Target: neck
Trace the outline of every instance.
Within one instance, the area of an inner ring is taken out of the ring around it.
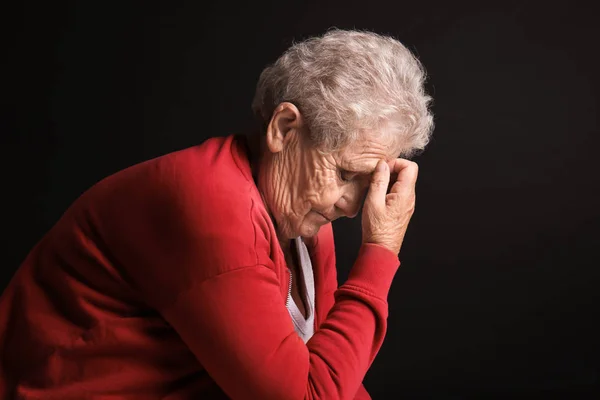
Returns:
[[[256,132],[246,136],[246,141],[248,153],[253,179],[257,187],[264,205],[277,233],[279,243],[284,252],[289,251],[291,240],[283,236],[278,228],[277,222],[272,213],[262,189],[261,186],[264,176],[262,173],[268,162],[263,156],[264,152],[264,139],[262,133]]]

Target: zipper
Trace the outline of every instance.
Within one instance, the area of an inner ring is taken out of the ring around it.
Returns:
[[[286,304],[286,308],[290,309],[290,305],[289,303],[292,298],[292,282],[293,284],[292,277],[292,271],[288,265],[286,260],[286,267],[288,271],[289,275],[289,279],[288,296],[287,296],[285,304]],[[294,246],[295,244],[295,240],[292,244]]]
[[[292,273],[290,269],[288,267],[289,278],[289,282],[288,295],[286,299],[286,304],[285,302],[286,308],[290,309],[289,308],[289,302],[291,298],[292,288]]]

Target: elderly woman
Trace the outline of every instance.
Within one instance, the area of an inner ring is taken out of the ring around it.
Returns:
[[[379,350],[386,332],[387,295],[399,263],[398,254],[414,208],[417,165],[405,158],[427,145],[432,125],[421,65],[402,44],[391,38],[367,32],[331,30],[324,35],[295,44],[260,75],[253,107],[263,126],[257,135],[212,138],[200,145],[168,154],[125,169],[99,182],[80,197],[30,252],[2,296],[0,304],[0,397],[26,399],[370,399],[361,382]],[[346,282],[338,287],[331,220],[356,216],[362,204],[362,246]]]

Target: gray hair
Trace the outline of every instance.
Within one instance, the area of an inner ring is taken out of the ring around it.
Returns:
[[[394,38],[365,31],[331,29],[323,35],[295,43],[273,64],[266,67],[260,76],[251,108],[264,129],[268,124],[277,105],[283,102],[293,103],[300,111],[308,126],[312,143],[321,150],[327,152],[337,150],[355,140],[363,133],[393,135],[393,139],[401,144],[404,151],[402,156],[408,157],[427,146],[433,127],[433,118],[428,107],[432,98],[425,93],[424,84],[426,76],[421,63],[407,48]]]

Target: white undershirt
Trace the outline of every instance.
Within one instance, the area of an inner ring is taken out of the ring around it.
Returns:
[[[290,294],[287,296],[286,306],[294,324],[295,330],[305,343],[311,338],[314,332],[314,306],[315,300],[314,283],[314,279],[311,260],[308,250],[301,237],[294,238],[300,264],[300,274],[297,275],[297,279],[303,279],[305,290],[304,304],[306,304],[307,319],[305,319]],[[299,285],[302,281],[297,283]]]

